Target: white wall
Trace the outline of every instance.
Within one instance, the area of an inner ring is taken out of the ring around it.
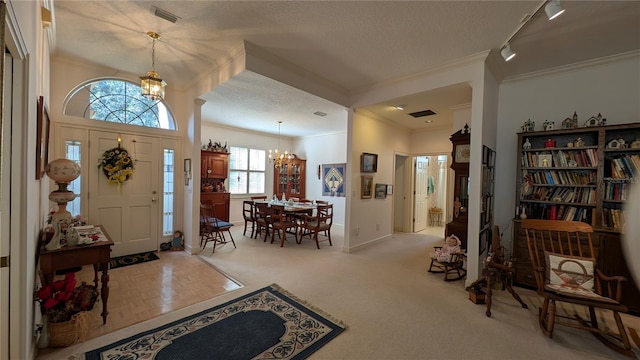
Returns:
[[[577,111],[580,127],[590,117],[601,113],[607,120],[607,125],[640,122],[640,54],[636,53],[595,63],[588,66],[565,69],[541,74],[537,76],[507,81],[500,86],[498,116],[496,166],[496,197],[495,222],[503,229],[510,224],[515,214],[515,193],[516,161],[518,161],[517,134],[525,120],[530,119],[536,123],[536,130],[540,130],[542,123],[546,120],[554,121],[557,129],[563,120]],[[512,231],[507,231],[504,236],[504,243],[508,244],[512,238]]]
[[[345,132],[319,136],[314,136],[299,138],[294,141],[294,151],[301,157],[307,160],[306,165],[306,199],[318,199],[328,201],[334,205],[334,211],[333,224],[340,226],[344,226],[345,222],[345,208],[346,204],[345,197],[331,196],[322,196],[322,179],[318,179],[318,166],[325,164],[338,164],[347,162],[347,144],[346,121],[346,112],[345,115]],[[347,183],[354,180],[347,178]],[[349,187],[345,185],[345,190]]]
[[[349,175],[353,180],[351,188],[350,233],[345,235],[345,251],[349,252],[373,242],[390,237],[393,232],[393,199],[396,195],[381,199],[361,199],[361,175],[374,175],[373,183],[393,184],[395,170],[394,165],[396,153],[409,153],[410,147],[410,131],[384,121],[373,118],[369,113],[357,112],[353,116],[352,145],[350,160],[352,167]],[[367,174],[360,173],[360,156],[364,152],[378,154],[378,160],[377,173]]]

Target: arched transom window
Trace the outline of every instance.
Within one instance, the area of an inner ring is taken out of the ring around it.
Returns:
[[[140,126],[175,130],[175,121],[163,101],[156,101],[145,98],[141,94],[141,88],[136,84],[122,79],[100,79],[78,86],[67,99],[64,109],[64,114],[96,120]]]

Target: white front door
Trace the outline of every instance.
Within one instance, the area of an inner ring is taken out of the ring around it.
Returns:
[[[160,164],[162,157],[159,138],[136,135],[121,134],[121,147],[127,150],[135,163],[135,172],[131,179],[122,184],[119,189],[115,184],[108,183],[102,169],[89,170],[89,216],[88,221],[92,224],[102,224],[115,243],[112,249],[111,257],[158,250],[160,240],[159,235],[159,222],[160,218],[159,207],[161,193],[159,181],[162,177],[160,170]],[[100,159],[104,151],[118,146],[118,133],[99,131],[90,131],[90,142],[89,147],[90,159]]]
[[[414,210],[414,225],[413,232],[418,232],[423,230],[426,228],[427,218],[427,198],[428,192],[427,182],[428,174],[428,157],[415,157],[415,175]]]

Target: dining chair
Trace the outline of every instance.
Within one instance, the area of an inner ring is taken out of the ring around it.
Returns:
[[[315,200],[316,204],[328,205],[329,203],[328,201],[322,200]]]
[[[324,232],[324,234],[331,247],[332,245],[330,231],[332,223],[333,213],[333,204],[326,205],[317,205],[316,215],[311,215],[303,214],[301,226],[303,230],[307,232],[305,235],[310,235],[315,242],[318,249],[320,249],[318,236],[320,232]],[[299,245],[302,241],[302,235],[298,240]]]
[[[271,204],[271,226],[272,230],[271,237],[271,243],[273,243],[275,239],[275,232],[278,231],[278,234],[281,240],[281,247],[283,247],[286,240],[286,235],[289,229],[293,229],[293,233],[295,238],[296,243],[298,243],[298,224],[295,218],[292,214],[285,212],[285,205],[279,205]]]
[[[244,226],[243,235],[246,236],[247,227],[250,222],[251,224],[251,233],[250,237],[253,238],[256,226],[255,204],[253,200],[243,200],[243,210]]]
[[[269,234],[269,229],[271,226],[271,209],[268,203],[264,202],[254,202],[255,210],[255,221],[256,229],[254,237],[257,239],[260,233],[264,230],[265,234],[263,242],[264,241],[265,243]]]
[[[267,196],[265,195],[263,196],[251,196],[250,199],[255,201],[256,200],[266,200],[267,198]]]
[[[544,335],[551,339],[555,324],[586,330],[590,332],[608,347],[622,354],[635,358],[620,313],[628,312],[628,308],[621,303],[622,293],[622,282],[626,280],[623,276],[605,276],[598,267],[598,252],[592,239],[593,229],[589,224],[577,221],[568,221],[527,219],[522,221],[521,226],[525,233],[526,239],[537,287],[537,293],[545,299],[538,313],[539,325]],[[599,326],[595,310],[609,310],[599,315],[609,312],[613,314],[617,330]],[[577,306],[584,306],[588,309],[589,319],[584,318],[574,310],[573,314],[567,313],[567,309],[575,309]],[[556,303],[568,303],[571,307],[565,306]]]
[[[209,241],[213,241],[213,253],[215,253],[216,245],[221,244],[225,244],[230,241],[234,246],[234,248],[237,248],[230,230],[233,224],[219,219],[216,216],[216,207],[222,207],[226,205],[222,203],[201,203],[200,208],[200,244],[202,249],[204,249]],[[225,236],[225,231],[229,236],[229,241]]]

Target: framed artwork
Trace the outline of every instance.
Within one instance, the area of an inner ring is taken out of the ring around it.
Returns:
[[[375,187],[375,198],[378,199],[385,199],[386,197],[386,191],[387,185],[385,184],[376,184]]]
[[[364,152],[361,156],[361,172],[366,173],[373,173],[377,172],[377,168],[378,156],[377,154],[365,153]]]
[[[489,153],[490,149],[486,146],[483,145],[483,158],[482,163],[486,165],[489,163]]]
[[[370,199],[372,198],[373,190],[373,176],[368,176],[365,175],[361,176],[361,199]]]
[[[185,186],[188,186],[191,178],[191,170],[192,172],[191,165],[191,160],[190,158],[186,158],[185,160],[184,158],[184,168],[185,182]]]
[[[345,197],[346,175],[346,163],[340,164],[323,164],[321,172],[322,192],[322,196],[338,196]]]
[[[393,195],[393,185],[387,185],[386,190],[386,194],[389,195]]]
[[[36,160],[36,170],[35,174],[36,180],[43,178],[45,166],[48,162],[48,152],[49,140],[50,122],[43,96],[40,96],[37,101],[37,127]]]
[[[479,249],[479,253],[480,255],[487,250],[488,244],[488,242],[491,237],[491,229],[486,229],[480,233]]]

